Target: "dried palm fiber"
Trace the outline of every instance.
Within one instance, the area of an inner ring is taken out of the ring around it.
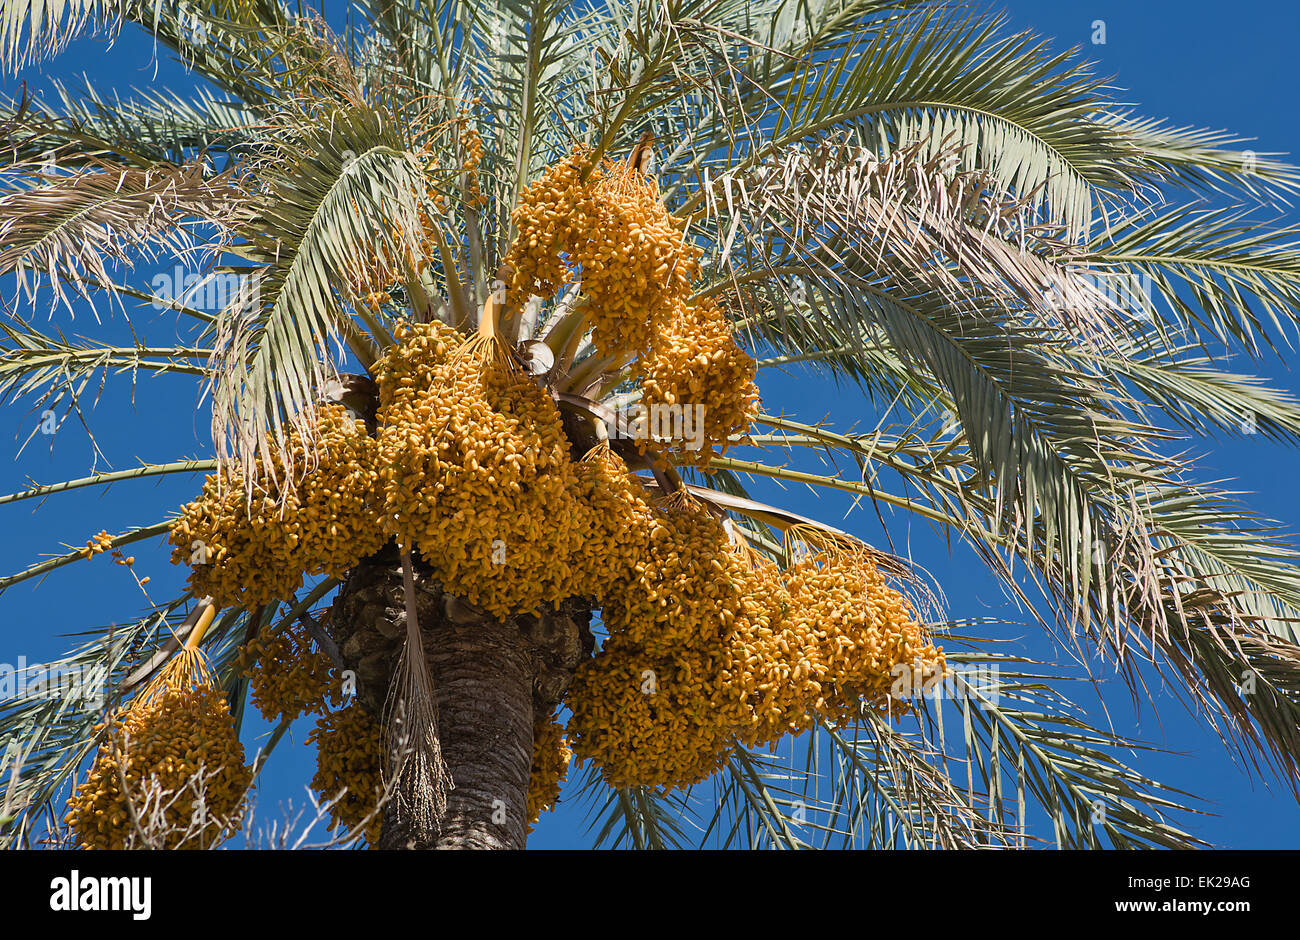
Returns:
[[[733,435],[743,434],[759,411],[759,392],[754,382],[756,363],[735,341],[723,310],[709,301],[698,303],[678,303],[665,329],[653,337],[650,354],[641,361],[642,391],[641,405],[651,408],[662,406],[703,407],[703,427],[698,449],[693,441],[673,441],[678,462],[703,466],[717,450],[725,453]]]
[[[634,577],[636,564],[644,559],[648,550],[653,511],[649,494],[620,457],[611,450],[607,442],[601,442],[591,449],[576,465],[576,496],[580,507],[583,536],[569,564],[572,570],[575,595],[593,599],[595,606],[604,606],[616,585]]]
[[[656,657],[625,637],[611,635],[599,652],[577,669],[566,700],[572,713],[566,730],[576,758],[594,763],[608,784],[621,787],[638,786],[686,787],[702,781],[724,766],[736,726],[746,719],[746,709],[718,682],[725,651],[720,641],[683,647],[666,656]]]
[[[703,503],[681,490],[654,505],[645,539],[644,556],[634,564],[629,576],[612,586],[602,615],[610,635],[625,637],[655,657],[665,656],[684,646],[713,645],[729,632],[743,599],[742,590],[749,565],[733,548],[722,522]]]
[[[566,562],[575,552],[583,535],[575,493],[577,479],[557,407],[551,397],[518,371],[497,340],[478,335],[443,362],[420,362],[417,371],[426,369],[430,379],[423,391],[381,380],[381,395],[391,396],[383,408],[379,442],[386,529],[403,545],[417,547],[446,589],[502,618],[516,612],[539,612],[544,604],[554,606],[574,593],[573,574]],[[444,347],[432,342],[426,350],[433,354]]]
[[[653,337],[665,326],[675,304],[690,296],[690,283],[697,273],[699,250],[689,243],[659,199],[658,184],[621,160],[592,169],[588,152],[580,149],[550,168],[523,193],[513,216],[518,233],[504,261],[512,273],[510,286],[522,295],[550,296],[579,270],[595,345],[602,354],[629,359],[646,351]]]
[[[219,688],[198,646],[217,612],[210,606],[199,620],[186,643],[125,708],[94,730],[106,735],[88,775],[70,799],[65,821],[83,848],[120,849],[135,845],[166,848],[207,849],[241,829],[243,804],[252,779],[223,690]]]
[[[220,606],[256,607],[275,599],[288,601],[302,584],[303,573],[339,576],[384,545],[385,538],[374,510],[377,443],[367,435],[364,421],[351,418],[342,405],[321,406],[314,415],[316,445],[306,449],[297,430],[289,434],[290,461],[277,477],[290,477],[295,486],[277,498],[261,457],[257,460],[250,498],[243,479],[236,474],[224,481],[210,474],[198,499],[184,506],[169,533],[173,563],[189,562],[192,566],[189,583],[196,596],[212,595]]]
[[[317,746],[317,770],[310,785],[322,800],[335,800],[330,807],[330,831],[342,826],[354,831],[363,826],[366,839],[372,844],[377,843],[382,827],[382,809],[379,805],[383,792],[383,733],[380,726],[359,702],[354,700],[349,706],[322,715],[306,738],[307,744]]]
[[[529,833],[540,818],[540,814],[553,808],[559,797],[561,784],[567,775],[572,752],[564,736],[564,727],[553,713],[539,714],[534,721],[533,752],[527,801],[528,827]]]
[[[296,622],[262,632],[249,641],[240,652],[238,662],[241,672],[249,678],[253,703],[270,723],[292,720],[305,713],[323,714],[329,705],[340,706],[343,693],[333,664],[325,653],[313,648],[313,641],[306,629]]]
[[[401,552],[404,591],[406,640],[385,701],[384,737],[387,751],[386,776],[394,785],[394,815],[417,843],[428,843],[439,830],[447,806],[447,791],[455,786],[441,750],[436,697],[417,616],[413,563],[409,549],[404,547]]]

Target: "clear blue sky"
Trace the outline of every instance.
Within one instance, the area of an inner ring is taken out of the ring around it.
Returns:
[[[1300,32],[1300,12],[1290,3],[1247,0],[1231,5],[1157,0],[1135,3],[1065,0],[1005,4],[1015,28],[1030,27],[1066,46],[1079,44],[1147,116],[1168,117],[1180,125],[1227,129],[1256,139],[1253,150],[1300,154],[1294,43]],[[1117,682],[1105,699],[1116,729],[1177,753],[1143,756],[1140,766],[1149,776],[1203,797],[1213,815],[1184,821],[1194,834],[1222,847],[1280,847],[1300,846],[1300,808],[1278,783],[1252,778],[1231,763],[1219,742],[1166,694],[1134,714]],[[0,663],[43,662],[66,651],[69,633],[134,618],[143,600],[125,571],[103,557],[56,573],[40,586],[24,582],[0,597]],[[168,478],[55,497],[39,508],[29,502],[0,508],[0,573],[16,571],[65,544],[80,543],[102,528],[114,532],[155,521],[192,496],[198,481]],[[210,453],[207,419],[196,413],[195,385],[183,379],[144,376],[131,402],[127,384],[116,380],[89,417],[101,449],[115,468]],[[1235,479],[1255,509],[1300,531],[1299,453],[1257,438],[1225,442],[1196,441],[1192,448],[1205,455],[1203,479]],[[108,52],[100,40],[80,41],[52,65],[20,75],[39,89],[49,74],[69,80],[84,70],[100,88],[147,88],[155,79],[183,92],[189,82],[174,63],[160,62],[156,78],[147,43],[127,36]],[[1000,591],[968,552],[949,553],[924,529],[897,518],[890,525],[895,545],[909,545],[915,559],[939,577],[954,616],[1013,615]],[[0,493],[87,474],[92,456],[85,435],[69,422],[53,441],[38,436],[21,455],[0,464]],[[762,387],[767,406],[804,419],[829,418],[836,427],[872,424],[872,412],[858,395],[838,393],[807,375],[769,377]],[[310,726],[300,721],[264,776],[258,803],[263,816],[278,817],[280,805],[302,806],[315,759],[301,743]],[[847,527],[870,541],[880,541],[880,528],[868,509],[843,519],[849,501],[758,484],[754,495]],[[577,847],[589,844],[581,809],[570,801],[543,818],[530,843],[533,847]],[[134,547],[141,573],[153,576],[149,589],[157,602],[175,596],[184,579],[157,542]],[[11,451],[31,432],[39,417],[12,406],[0,410],[0,441],[12,440]],[[81,309],[75,321],[56,313],[59,325],[69,333],[124,336],[120,313],[102,329]],[[1259,366],[1238,362],[1237,371],[1261,371],[1294,392],[1300,387],[1295,373],[1272,361]],[[174,322],[160,315],[145,328],[146,337],[163,345],[176,340]],[[1046,656],[1048,648],[1027,628],[1012,634],[1031,655]],[[244,741],[251,751],[266,728],[252,709]],[[1105,21],[1106,45],[1091,44],[1096,19]],[[18,86],[6,76],[0,86],[10,93]],[[1083,701],[1100,722],[1094,699]]]

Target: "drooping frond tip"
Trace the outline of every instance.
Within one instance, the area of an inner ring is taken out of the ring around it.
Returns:
[[[115,36],[122,23],[122,11],[127,5],[119,0],[53,0],[47,3],[40,0],[6,0],[0,6],[0,70],[14,71],[60,53],[82,32],[89,26]]]

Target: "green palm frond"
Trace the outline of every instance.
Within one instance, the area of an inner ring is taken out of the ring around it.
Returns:
[[[284,50],[273,48],[294,24],[294,15],[277,0],[210,0],[204,3],[190,3],[185,0],[3,0],[0,4],[0,67],[14,71],[60,52],[74,38],[88,29],[114,35],[128,23],[143,29],[174,52],[189,67],[218,85],[252,101],[265,100],[274,84],[270,59]]]
[[[1204,845],[1170,821],[1199,811],[1187,805],[1189,795],[1150,780],[1120,761],[1115,754],[1151,748],[1087,724],[1077,707],[1053,689],[1063,676],[1033,669],[1037,664],[1021,657],[964,648],[948,643],[951,677],[917,699],[924,717],[920,730],[906,731],[872,711],[850,727],[838,728],[824,723],[770,755],[736,751],[715,783],[693,788],[689,799],[670,803],[680,815],[691,802],[703,799],[713,810],[698,845],[726,848],[965,848],[1032,845],[1051,840],[1061,847],[1196,847]]]
[[[27,846],[35,829],[37,811],[60,796],[66,799],[74,775],[100,742],[93,728],[121,705],[123,683],[147,652],[171,637],[185,616],[183,607],[190,598],[183,597],[154,608],[131,624],[90,631],[91,639],[64,658],[45,665],[46,674],[59,677],[60,682],[69,683],[73,694],[49,695],[47,690],[32,690],[23,696],[0,703],[0,727],[4,738],[24,742],[17,797],[23,809],[15,823],[0,832],[0,847]],[[243,632],[239,627],[249,614],[234,608],[222,614],[212,626],[204,651],[220,685],[228,682],[233,675],[235,658]]]
[[[1268,765],[1298,799],[1300,795],[1293,756],[1300,743],[1300,681],[1296,681],[1300,655],[1294,642],[1283,641],[1259,628],[1235,626],[1212,610],[1190,610],[1169,605],[1166,624],[1173,641],[1168,648],[1168,657],[1188,688],[1188,696],[1221,736],[1230,742],[1238,760],[1261,772]],[[1206,701],[1218,702],[1218,708],[1205,708]]]
[[[51,557],[12,575],[0,577],[0,593],[18,583],[36,577],[42,577],[50,572],[74,563],[94,557],[84,549],[78,549]],[[127,545],[153,537],[166,534],[171,526],[170,520],[150,525],[131,529],[113,537],[104,548],[105,551],[115,550]]]
[[[74,91],[61,82],[52,82],[57,100],[37,100],[29,104],[32,117],[24,126],[24,139],[17,150],[17,156],[35,163],[53,157],[60,166],[74,166],[91,145],[119,161],[185,163],[189,152],[203,152],[210,160],[215,152],[228,153],[249,139],[248,129],[256,120],[255,114],[234,102],[223,100],[202,88],[189,100],[168,92],[147,90],[127,99],[101,92],[86,79],[83,89]]]
[[[199,362],[208,358],[209,350],[199,347],[110,346],[94,342],[75,342],[61,335],[54,337],[37,330],[19,318],[13,316],[8,323],[0,324],[4,336],[0,340],[0,401],[13,400],[20,397],[35,396],[42,405],[48,402],[54,389],[72,387],[91,375],[102,370],[107,374],[146,372],[171,372],[205,377],[209,370]]]
[[[215,460],[184,460],[163,464],[144,464],[140,467],[127,470],[105,472],[86,477],[49,484],[34,484],[25,490],[0,496],[0,505],[28,499],[43,499],[56,493],[96,486],[110,486],[119,481],[182,473],[209,473],[215,470],[217,465]]]
[[[288,125],[257,178],[262,190],[253,215],[237,229],[247,243],[240,253],[264,265],[246,301],[222,311],[218,328],[214,391],[214,436],[226,456],[234,455],[246,462],[282,448],[291,419],[311,406],[330,366],[321,358],[328,339],[342,337],[367,366],[374,361],[374,348],[344,309],[338,291],[345,289],[350,275],[369,266],[376,251],[397,255],[418,250],[421,229],[418,212],[423,196],[423,173],[416,156],[407,150],[394,122],[362,105],[337,111],[327,124]]]
[[[866,302],[858,295],[825,302],[825,297],[839,294],[878,296],[900,309],[912,296],[944,304],[965,322],[996,316],[1015,320],[1026,330],[1080,334],[1081,340],[1104,344],[1114,337],[1113,303],[1081,275],[1069,249],[1028,225],[1029,206],[1023,201],[989,198],[989,176],[979,170],[954,174],[945,169],[943,154],[924,159],[916,146],[879,161],[845,139],[825,140],[810,152],[794,150],[771,162],[762,172],[733,179],[726,175],[705,192],[706,216],[715,220],[717,254],[711,259],[719,285],[729,279],[742,296],[750,289],[776,309],[763,318],[787,329],[786,303],[803,304],[806,298],[791,297],[790,276],[798,278],[799,293],[819,287],[824,303],[816,310],[804,305],[796,314],[834,313],[830,335],[811,335],[821,349],[873,340],[882,317],[845,309],[847,304]]]
[[[1170,127],[1167,121],[1140,118],[1129,113],[1102,114],[1099,119],[1111,121],[1125,133],[1131,143],[1141,154],[1144,165],[1137,170],[1137,175],[1155,186],[1175,183],[1206,191],[1234,193],[1246,192],[1263,201],[1274,201],[1276,197],[1284,198],[1300,186],[1300,173],[1297,168],[1278,159],[1276,154],[1256,153],[1248,148],[1237,149],[1228,145],[1247,144],[1248,140],[1225,132],[1183,127]]]
[[[1287,780],[1295,767],[1290,712],[1296,702],[1286,683],[1275,687],[1258,674],[1262,694],[1241,699],[1222,679],[1229,672],[1239,684],[1247,673],[1260,673],[1242,651],[1217,642],[1212,658],[1202,658],[1210,647],[1200,621],[1206,617],[1243,641],[1290,650],[1300,618],[1300,553],[1268,523],[1251,518],[1214,491],[1174,482],[1162,485],[1139,470],[1116,469],[1116,477],[1138,480],[1127,505],[1117,502],[1096,518],[1100,528],[1089,549],[1070,548],[1068,540],[1048,540],[1049,526],[1027,527],[1033,537],[1024,542],[999,519],[997,501],[963,465],[969,458],[963,443],[939,440],[840,435],[782,420],[786,445],[835,449],[872,461],[870,480],[803,472],[731,458],[714,460],[720,467],[862,494],[876,502],[909,511],[966,540],[1018,596],[1024,597],[1005,557],[1013,554],[1025,561],[1063,626],[1092,625],[1093,635],[1113,649],[1119,663],[1130,671],[1135,656],[1172,667],[1189,687],[1193,702],[1213,723],[1215,715],[1229,720],[1223,738],[1265,742]],[[908,497],[896,496],[884,484],[885,473],[897,473],[907,485]]]
[[[1272,387],[1268,381],[1255,376],[1234,374],[1214,367],[1213,360],[1200,356],[1190,347],[1161,348],[1144,345],[1122,349],[1122,354],[1079,351],[1075,354],[1097,368],[1125,381],[1139,399],[1162,417],[1194,432],[1205,434],[1224,431],[1233,436],[1258,433],[1268,438],[1289,444],[1300,444],[1300,402],[1288,392]]]
[[[850,732],[823,724],[819,730],[828,738],[833,752],[855,779],[854,785],[842,787],[827,809],[831,816],[869,820],[868,847],[963,849],[1000,847],[1014,844],[1015,832],[998,814],[981,814],[982,795],[961,792],[942,763],[940,754],[917,735],[899,730],[878,715],[870,715]],[[876,804],[868,808],[867,798]]]
[[[42,0],[5,0],[0,7],[0,64],[15,72],[22,67],[58,53],[87,26],[104,29],[115,24],[129,4],[123,0],[55,0],[49,3]]]
[[[1139,215],[1112,223],[1108,240],[1098,245],[1088,260],[1102,270],[1112,267],[1153,288],[1150,298],[1144,290],[1132,294],[1150,320],[1170,316],[1170,327],[1196,340],[1210,353],[1214,343],[1240,348],[1258,357],[1262,343],[1274,349],[1274,337],[1290,343],[1300,325],[1300,228],[1293,225],[1266,226],[1246,211],[1234,208],[1201,208],[1183,206],[1146,217]]]
[[[1118,760],[1114,751],[1155,750],[1136,741],[1088,725],[1078,708],[1056,689],[1063,677],[1032,668],[1040,663],[979,648],[960,649],[950,642],[945,652],[955,677],[938,689],[941,694],[925,702],[932,721],[926,733],[957,767],[965,764],[968,785],[978,785],[989,797],[992,816],[1009,820],[1023,833],[1032,812],[1046,815],[1058,848],[1204,847],[1204,843],[1173,825],[1169,818],[1199,812],[1187,804],[1189,794],[1156,783]],[[961,734],[945,730],[943,712],[960,722]]]
[[[810,847],[800,836],[799,801],[793,783],[798,777],[772,760],[737,749],[729,756],[716,803],[714,819],[705,833],[705,840],[727,811],[731,809],[732,825],[724,840],[727,847],[799,849]]]
[[[1063,225],[1073,239],[1087,234],[1098,194],[1133,190],[1136,153],[1121,132],[1092,116],[1108,106],[1100,91],[1104,82],[1072,53],[1052,54],[1047,43],[1027,33],[1000,37],[1006,18],[969,15],[937,3],[851,44],[839,55],[779,61],[771,71],[756,77],[737,112],[742,120],[769,107],[775,123],[759,149],[729,156],[741,166],[755,164],[794,145],[848,129],[882,158],[901,148],[921,145],[926,159],[958,146],[958,163],[964,169],[989,171],[1001,194],[1031,199],[1047,221]]]
[[[602,780],[596,767],[590,765],[585,767],[577,788],[577,798],[589,804],[588,818],[594,846],[615,849],[624,847],[643,850],[654,849],[684,848],[690,845],[684,828],[689,824],[690,810],[682,799],[668,796],[652,788],[612,788]]]
[[[40,332],[15,315],[6,323],[0,323],[0,403],[29,400],[32,412],[39,412],[31,421],[31,430],[22,446],[26,446],[38,433],[53,435],[72,414],[76,415],[94,441],[87,416],[112,376],[130,374],[133,392],[139,374],[174,374],[207,377],[210,371],[202,361],[208,357],[207,349],[184,347],[151,347],[139,342],[132,346],[103,345],[95,342],[79,342]]]

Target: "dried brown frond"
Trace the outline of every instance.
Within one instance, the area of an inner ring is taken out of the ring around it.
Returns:
[[[42,279],[49,281],[53,304],[62,303],[72,312],[68,294],[84,297],[101,288],[113,291],[109,267],[193,252],[197,244],[190,231],[197,222],[224,226],[232,214],[235,191],[227,174],[207,179],[202,161],[183,166],[161,165],[145,169],[119,165],[102,158],[94,158],[90,168],[66,174],[29,164],[22,168],[34,183],[0,199],[0,274],[15,273],[19,289],[33,304]]]

